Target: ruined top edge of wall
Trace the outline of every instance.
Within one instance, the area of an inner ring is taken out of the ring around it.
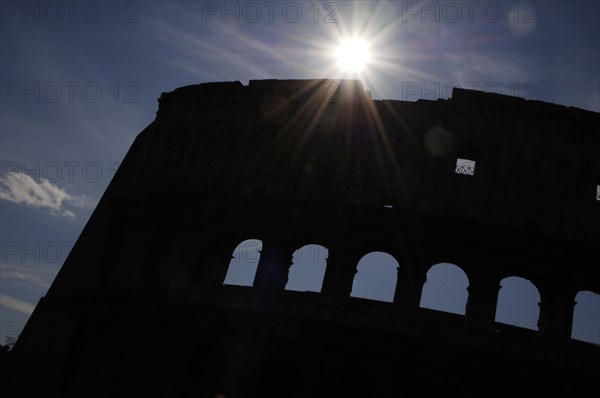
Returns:
[[[250,80],[248,85],[243,85],[240,81],[228,82],[211,82],[181,87],[160,95],[158,113],[175,109],[187,108],[212,104],[222,104],[246,101],[276,102],[282,100],[291,101],[302,101],[302,98],[316,98],[325,99],[329,96],[335,95],[335,101],[330,102],[345,103],[363,101],[372,101],[395,106],[436,106],[441,103],[451,103],[458,106],[468,106],[473,103],[479,106],[498,106],[508,109],[525,107],[530,110],[540,110],[559,113],[568,113],[586,119],[600,119],[600,113],[536,100],[530,100],[513,96],[455,87],[450,99],[424,100],[410,101],[390,99],[373,100],[368,92],[364,90],[361,80],[325,79],[290,79],[286,80],[270,79],[264,80]]]
[[[371,100],[370,94],[365,91],[360,80],[320,79],[292,80],[283,80],[270,79],[266,80],[250,80],[246,87],[240,81],[230,82],[205,83],[181,87],[167,93],[162,93],[159,99],[159,108],[158,113],[174,109],[190,107],[206,104],[234,103],[246,100],[276,101],[280,100],[295,101],[307,98],[335,96],[336,102],[353,102],[367,100]]]
[[[495,105],[507,107],[520,107],[527,106],[528,109],[533,110],[543,109],[554,112],[577,114],[584,118],[588,117],[595,118],[599,117],[600,113],[579,108],[536,100],[523,98],[510,95],[453,87],[451,101],[456,104],[477,103],[481,105]]]
[[[451,98],[453,102],[458,103],[472,102],[491,103],[506,106],[525,104],[527,102],[524,98],[503,94],[461,88],[455,87],[452,90],[452,94]]]

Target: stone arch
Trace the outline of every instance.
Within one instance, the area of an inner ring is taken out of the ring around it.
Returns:
[[[575,300],[575,306],[574,310],[571,334],[571,338],[600,345],[600,295],[591,291],[578,291]]]
[[[327,264],[328,250],[326,247],[316,244],[309,244],[301,247],[294,252],[292,258],[292,264],[289,270],[288,279],[285,290],[300,291],[321,292],[324,277]]]
[[[362,257],[357,265],[357,272],[354,278],[351,294],[351,297],[365,298],[375,300],[389,302],[393,302],[397,280],[397,273],[399,265],[396,259],[388,253],[375,251],[367,254]]]
[[[465,272],[459,267],[451,263],[439,263],[434,265],[428,270],[425,284],[424,284],[421,297],[420,307],[432,309],[456,314],[465,315],[466,305],[468,297],[468,292],[469,280]]]
[[[223,284],[230,285],[253,286],[262,248],[262,241],[257,239],[247,239],[238,244],[234,250],[229,265]]]
[[[529,280],[522,277],[514,276],[504,278],[500,282],[500,289],[497,302],[495,321],[501,323],[507,324],[527,329],[538,330],[539,309],[540,297],[539,291],[535,285]]]

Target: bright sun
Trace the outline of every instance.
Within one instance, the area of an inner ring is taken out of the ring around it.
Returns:
[[[336,56],[338,64],[342,70],[350,72],[359,72],[363,70],[365,66],[370,60],[370,55],[368,43],[364,40],[359,38],[350,38],[342,41],[336,50]]]

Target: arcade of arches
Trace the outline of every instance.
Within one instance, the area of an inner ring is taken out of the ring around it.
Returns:
[[[326,295],[357,298],[391,303],[401,305],[406,303],[407,294],[401,290],[413,291],[420,308],[462,315],[469,319],[481,320],[490,317],[495,322],[538,331],[545,306],[544,297],[532,281],[516,275],[507,276],[487,285],[488,295],[482,294],[482,283],[471,286],[469,276],[458,265],[449,263],[438,263],[431,266],[424,274],[404,269],[394,256],[385,252],[373,251],[358,257],[354,270],[328,268],[329,249],[319,244],[307,244],[287,253],[268,253],[265,259],[262,255],[263,245],[260,239],[248,239],[241,242],[234,250],[223,284],[227,285],[272,287],[301,292],[320,292]],[[570,338],[600,345],[600,294],[583,290],[577,292],[572,299],[569,314],[569,306],[564,305],[566,319],[571,318]],[[282,279],[279,283],[273,278],[275,263],[286,264],[287,268],[279,273]],[[475,302],[470,293],[480,299],[487,299],[487,306]],[[333,278],[342,283],[330,283]]]

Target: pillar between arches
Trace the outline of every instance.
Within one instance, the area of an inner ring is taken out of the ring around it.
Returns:
[[[408,316],[414,316],[418,311],[423,287],[426,280],[426,272],[423,268],[410,263],[399,265],[398,272],[398,279],[395,292],[394,303],[398,312]]]
[[[554,284],[545,284],[540,287],[540,294],[541,300],[539,304],[540,309],[538,323],[538,328],[542,342],[555,346],[562,346],[570,342],[573,319],[575,302],[575,292],[565,288],[565,286],[558,286]]]
[[[355,275],[357,271],[357,266],[361,256],[359,252],[355,249],[351,243],[345,242],[342,244],[332,245],[329,251],[326,270],[322,288],[322,294],[328,299],[336,301],[342,301],[350,297],[351,292]]]
[[[283,291],[287,283],[289,270],[292,264],[292,257],[294,249],[289,238],[282,236],[273,236],[262,239],[262,248],[256,273],[253,285],[257,290],[276,291]]]
[[[466,327],[473,330],[486,332],[492,330],[495,320],[496,309],[499,291],[501,286],[498,280],[486,279],[472,277],[469,282],[468,291],[468,297],[465,314],[465,323]]]

